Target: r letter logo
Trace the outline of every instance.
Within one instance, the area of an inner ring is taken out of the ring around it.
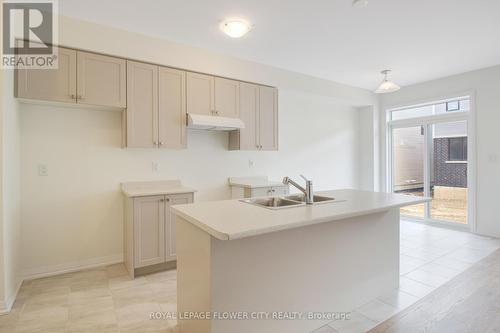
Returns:
[[[52,47],[57,41],[57,21],[58,17],[57,12],[57,0],[33,0],[29,2],[17,1],[6,1],[2,3],[3,9],[2,21],[3,27],[3,34],[2,57],[1,68],[24,68],[53,69],[57,69],[57,47]]]

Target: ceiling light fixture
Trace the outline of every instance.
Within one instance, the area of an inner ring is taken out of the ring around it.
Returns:
[[[353,0],[352,5],[355,8],[364,8],[368,6],[369,0]]]
[[[220,27],[223,32],[227,35],[233,38],[238,38],[242,37],[248,33],[251,29],[252,28],[250,24],[246,21],[241,19],[229,19],[231,20],[226,20],[221,23]]]
[[[380,85],[375,91],[375,93],[380,94],[389,93],[397,91],[401,89],[398,85],[388,79],[388,74],[392,71],[390,70],[384,70],[380,73],[384,75],[384,79]]]

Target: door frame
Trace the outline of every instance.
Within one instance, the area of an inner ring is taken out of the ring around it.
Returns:
[[[453,95],[444,98],[428,100],[398,107],[393,107],[386,109],[386,161],[385,165],[386,183],[385,185],[388,192],[392,192],[393,186],[394,167],[393,164],[393,139],[392,134],[394,129],[409,127],[423,126],[424,130],[424,196],[430,196],[430,169],[429,152],[430,144],[429,129],[430,125],[438,123],[458,121],[467,121],[468,138],[467,151],[468,155],[467,178],[467,186],[468,190],[467,203],[467,225],[463,225],[453,222],[442,221],[425,217],[430,216],[430,206],[426,203],[424,213],[424,218],[402,215],[407,220],[415,222],[423,222],[427,224],[476,232],[477,228],[476,222],[476,186],[477,182],[476,167],[476,114],[475,93],[471,91],[466,93]],[[390,120],[389,116],[392,111],[405,107],[418,106],[424,104],[433,104],[460,97],[470,97],[470,111],[458,112],[398,120]]]

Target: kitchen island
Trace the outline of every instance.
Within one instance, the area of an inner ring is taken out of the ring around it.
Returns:
[[[273,210],[237,200],[216,201],[174,206],[171,211],[176,215],[177,241],[178,297],[179,328],[182,333],[238,333],[268,332],[307,333],[332,320],[332,316],[346,312],[381,294],[398,287],[399,279],[399,207],[425,202],[429,199],[395,194],[352,190],[323,191],[318,194],[335,198],[335,201]],[[233,320],[226,316],[237,316]]]

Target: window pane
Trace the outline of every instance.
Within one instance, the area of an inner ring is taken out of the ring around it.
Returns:
[[[443,102],[436,102],[435,104],[412,107],[411,108],[399,109],[390,111],[390,120],[398,120],[405,119],[435,115],[448,113],[450,112],[469,111],[470,107],[470,98],[465,98],[461,99],[460,99]]]
[[[467,162],[467,121],[440,123],[431,126],[432,136],[431,142],[432,146],[430,161],[431,167],[430,195],[433,199],[430,204],[430,217],[435,220],[459,223],[463,224],[467,224],[467,170],[468,166]]]
[[[393,130],[393,192],[398,193],[417,196],[424,196],[424,134],[420,126],[405,128],[398,128]],[[425,204],[418,204],[401,208],[401,214],[424,218]]]
[[[450,112],[454,111],[458,111],[460,108],[458,99],[457,101],[451,101],[446,103],[446,111]]]
[[[465,161],[466,159],[466,138],[461,137],[463,138],[450,138],[449,141],[449,160],[452,161]]]

